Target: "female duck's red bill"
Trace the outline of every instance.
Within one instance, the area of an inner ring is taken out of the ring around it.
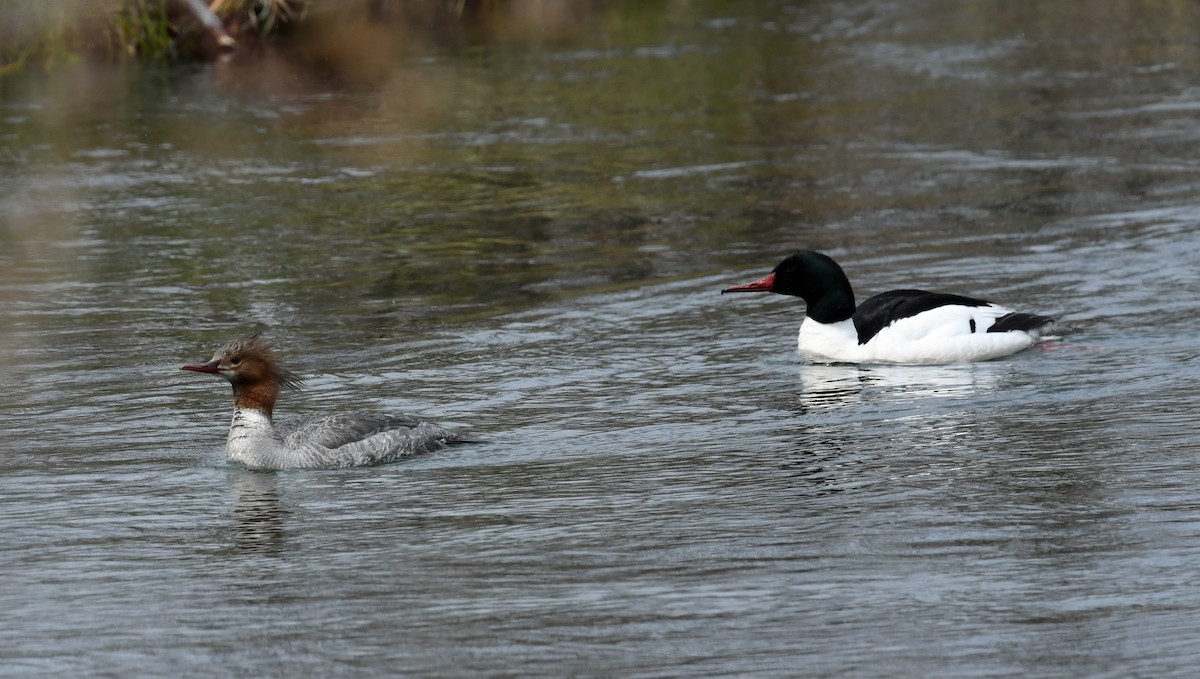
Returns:
[[[208,373],[215,374],[219,373],[219,362],[217,359],[205,364],[189,364],[181,366],[181,370],[185,370],[203,373]]]
[[[722,290],[721,294],[732,292],[774,292],[774,285],[775,273],[773,272],[763,278],[753,282],[728,288]]]

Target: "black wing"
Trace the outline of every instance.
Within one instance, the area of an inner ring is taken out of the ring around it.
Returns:
[[[987,331],[991,332],[1005,332],[1017,330],[1024,331],[1032,331],[1054,322],[1053,318],[1034,314],[1013,312],[1000,317]]]

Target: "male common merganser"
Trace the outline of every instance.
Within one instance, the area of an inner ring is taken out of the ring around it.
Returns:
[[[725,292],[770,292],[801,297],[807,304],[806,316],[799,330],[798,351],[803,356],[817,362],[933,364],[984,361],[1006,356],[1032,346],[1054,320],[1045,316],[1021,313],[974,298],[908,289],[887,292],[871,297],[856,307],[850,283],[841,267],[831,258],[819,252],[802,251],[787,258],[761,280],[721,290]]]
[[[279,366],[266,342],[257,334],[232,341],[219,348],[208,363],[183,365],[182,370],[218,375],[232,383],[234,412],[225,449],[229,460],[253,468],[269,469],[350,467],[387,462],[403,456],[425,452],[462,438],[435,424],[408,417],[360,412],[347,412],[325,415],[309,415],[278,429],[272,420],[273,409],[281,388],[298,389],[303,382],[297,375]]]

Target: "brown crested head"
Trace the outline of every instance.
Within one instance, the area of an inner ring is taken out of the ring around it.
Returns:
[[[295,374],[279,366],[268,344],[258,333],[228,342],[217,350],[209,363],[185,365],[180,369],[218,375],[230,382],[233,388],[235,406],[262,410],[270,414],[281,388],[297,389],[302,386],[302,380]]]

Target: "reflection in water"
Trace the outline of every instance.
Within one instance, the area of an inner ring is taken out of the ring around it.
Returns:
[[[796,479],[805,483],[817,496],[843,492],[857,485],[855,467],[861,464],[861,457],[847,454],[840,442],[835,438],[819,436],[804,438],[795,444],[798,450],[784,457],[780,464],[781,470]]]
[[[239,494],[234,514],[237,524],[234,530],[234,546],[238,551],[262,554],[278,554],[284,546],[285,535],[282,523],[287,511],[281,506],[276,485],[276,474],[272,472],[253,472],[239,469],[229,472],[233,487]]]
[[[1000,364],[993,363],[939,366],[845,365],[806,364],[799,367],[800,405],[804,411],[817,411],[842,408],[853,405],[909,401],[932,398],[942,399],[970,397],[995,389],[1004,371]]]

